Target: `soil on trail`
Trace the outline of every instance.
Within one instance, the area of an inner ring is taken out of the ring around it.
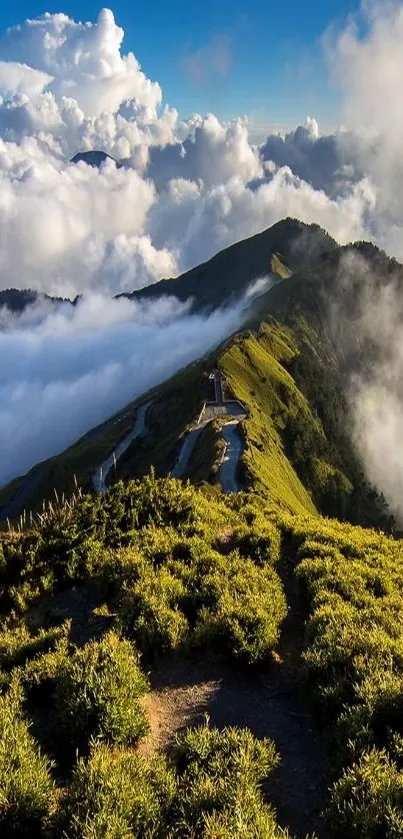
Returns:
[[[264,788],[268,800],[275,805],[279,825],[289,828],[291,836],[301,839],[314,833],[320,839],[325,836],[320,814],[325,806],[328,774],[325,745],[312,716],[301,675],[301,655],[303,644],[303,620],[300,610],[298,592],[292,566],[285,561],[279,569],[289,604],[289,614],[283,625],[279,646],[272,665],[263,672],[253,672],[226,666],[210,657],[208,661],[174,657],[165,659],[150,676],[152,691],[144,701],[150,719],[150,732],[142,744],[142,752],[149,754],[156,750],[169,751],[175,734],[187,727],[202,722],[205,714],[209,716],[211,725],[220,728],[227,726],[248,727],[258,738],[269,737],[274,741],[281,756],[281,763]]]

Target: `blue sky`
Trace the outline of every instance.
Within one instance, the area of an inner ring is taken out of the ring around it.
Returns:
[[[33,18],[45,12],[62,11],[77,19],[94,20],[103,4],[112,7],[117,23],[125,29],[124,51],[134,50],[148,76],[159,81],[163,89],[165,101],[178,108],[183,117],[194,111],[205,113],[212,110],[221,118],[227,119],[238,114],[249,114],[256,125],[293,125],[304,120],[307,115],[315,116],[324,127],[337,123],[337,93],[329,83],[318,40],[329,25],[345,24],[348,14],[358,9],[358,0],[285,0],[275,3],[270,0],[205,0],[200,2],[177,0],[155,0],[149,3],[135,4],[129,0],[116,0],[112,3],[74,0],[48,1],[20,0],[7,8],[1,3],[0,16],[1,30],[28,17]]]

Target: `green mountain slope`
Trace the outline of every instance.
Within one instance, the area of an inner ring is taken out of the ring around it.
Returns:
[[[214,398],[209,374],[218,365],[224,373],[227,393],[244,403],[248,417],[239,425],[244,447],[239,470],[240,485],[254,487],[293,513],[320,512],[372,525],[393,526],[384,502],[368,485],[350,439],[345,383],[346,370],[360,369],[364,353],[349,336],[356,327],[354,313],[359,311],[359,291],[366,277],[350,256],[364,257],[371,270],[371,282],[383,283],[391,276],[403,276],[403,268],[370,245],[364,243],[339,249],[320,229],[288,220],[223,252],[200,268],[200,274],[192,272],[177,281],[164,281],[167,288],[190,288],[194,280],[198,289],[197,305],[203,305],[205,287],[213,288],[221,266],[219,294],[228,293],[235,276],[245,282],[245,265],[239,266],[241,252],[255,254],[248,280],[264,259],[274,265],[283,279],[254,301],[245,316],[251,331],[230,340],[222,347],[142,397],[59,456],[39,466],[0,493],[3,516],[15,517],[23,508],[37,508],[55,492],[70,494],[76,481],[88,489],[95,472],[133,426],[139,402],[152,401],[146,415],[147,434],[133,442],[107,480],[143,476],[153,465],[157,475],[169,474],[177,460],[186,432],[195,424],[204,401]],[[223,451],[222,420],[216,419],[201,432],[183,475],[196,482],[216,482]],[[344,323],[343,349],[335,338],[328,306],[336,300],[339,307],[338,333]],[[285,265],[297,265],[301,268],[291,275]],[[340,271],[343,270],[343,291],[340,295]]]

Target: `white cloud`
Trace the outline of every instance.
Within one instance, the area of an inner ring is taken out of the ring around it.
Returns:
[[[8,318],[6,331],[0,333],[0,356],[7,359],[7,364],[0,366],[0,486],[27,470],[37,462],[62,450],[92,427],[101,422],[151,387],[166,379],[182,366],[198,358],[226,337],[241,324],[242,303],[227,310],[217,310],[207,318],[188,314],[188,304],[180,304],[174,298],[165,298],[156,302],[139,304],[125,299],[112,301],[99,295],[93,295],[73,307],[63,304],[54,311],[36,306],[33,311],[27,311],[22,318]]]
[[[383,492],[393,512],[401,524],[403,520],[403,454],[401,443],[403,428],[403,325],[402,274],[396,271],[386,276],[365,258],[356,254],[350,254],[340,263],[339,294],[333,305],[331,323],[335,331],[336,344],[347,368],[352,367],[357,371],[349,377],[348,392],[353,423],[353,434],[370,482]],[[345,306],[348,300],[347,311],[342,311],[340,307]]]
[[[160,194],[158,204],[154,205],[150,214],[150,224],[154,241],[158,247],[167,239],[181,251],[182,266],[194,265],[204,260],[214,252],[234,242],[266,228],[280,219],[288,215],[321,224],[338,240],[343,243],[363,236],[363,214],[373,205],[373,195],[370,185],[365,182],[356,185],[348,196],[333,201],[324,192],[315,190],[308,184],[297,177],[286,167],[281,167],[268,181],[264,180],[256,187],[247,186],[239,177],[233,177],[226,183],[208,189],[189,181],[170,181],[166,189]]]
[[[393,254],[403,259],[403,111],[400,106],[401,96],[401,81],[403,77],[403,8],[400,3],[364,2],[362,6],[359,22],[353,19],[345,29],[334,38],[327,41],[327,47],[332,69],[342,91],[342,114],[346,125],[355,132],[360,167],[372,184],[376,198],[372,212],[367,221],[368,235]]]
[[[45,87],[52,81],[52,77],[41,71],[32,68],[25,64],[13,61],[0,61],[0,93],[4,96],[25,95],[29,97],[35,97],[42,93]]]
[[[224,125],[212,114],[180,121],[174,108],[161,106],[162,94],[158,84],[147,79],[133,54],[121,54],[123,32],[115,23],[111,10],[102,10],[96,23],[77,23],[63,14],[47,15],[11,28],[0,40],[0,54],[5,75],[14,76],[14,95],[0,104],[0,223],[0,284],[4,286],[31,286],[51,293],[75,295],[86,290],[127,291],[186,269],[211,255],[221,247],[264,228],[288,213],[323,224],[341,241],[364,234],[366,221],[371,215],[374,198],[372,186],[358,173],[350,174],[351,154],[338,157],[336,140],[321,138],[314,118],[283,140],[272,137],[263,150],[250,144],[247,120],[238,118]],[[101,148],[126,164],[122,170],[107,166],[99,172],[83,165],[73,168],[67,161],[78,149]]]
[[[10,28],[0,40],[0,55],[6,60],[22,62],[53,77],[50,88],[57,98],[66,97],[74,98],[80,107],[90,116],[98,116],[106,110],[114,113],[125,100],[135,99],[138,103],[154,112],[161,101],[162,93],[159,84],[148,80],[132,52],[122,57],[120,50],[124,34],[123,30],[116,25],[112,11],[104,8],[99,14],[97,24],[76,22],[63,14],[45,14],[40,18]]]

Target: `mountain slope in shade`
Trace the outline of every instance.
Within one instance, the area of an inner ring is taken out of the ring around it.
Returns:
[[[313,262],[322,254],[337,248],[337,243],[317,225],[308,225],[293,219],[287,218],[261,233],[233,245],[218,253],[208,261],[186,272],[176,279],[163,280],[127,296],[136,299],[148,298],[153,299],[164,294],[174,295],[182,301],[193,297],[195,310],[216,308],[228,300],[240,297],[256,279],[276,273],[280,277],[299,270]]]

